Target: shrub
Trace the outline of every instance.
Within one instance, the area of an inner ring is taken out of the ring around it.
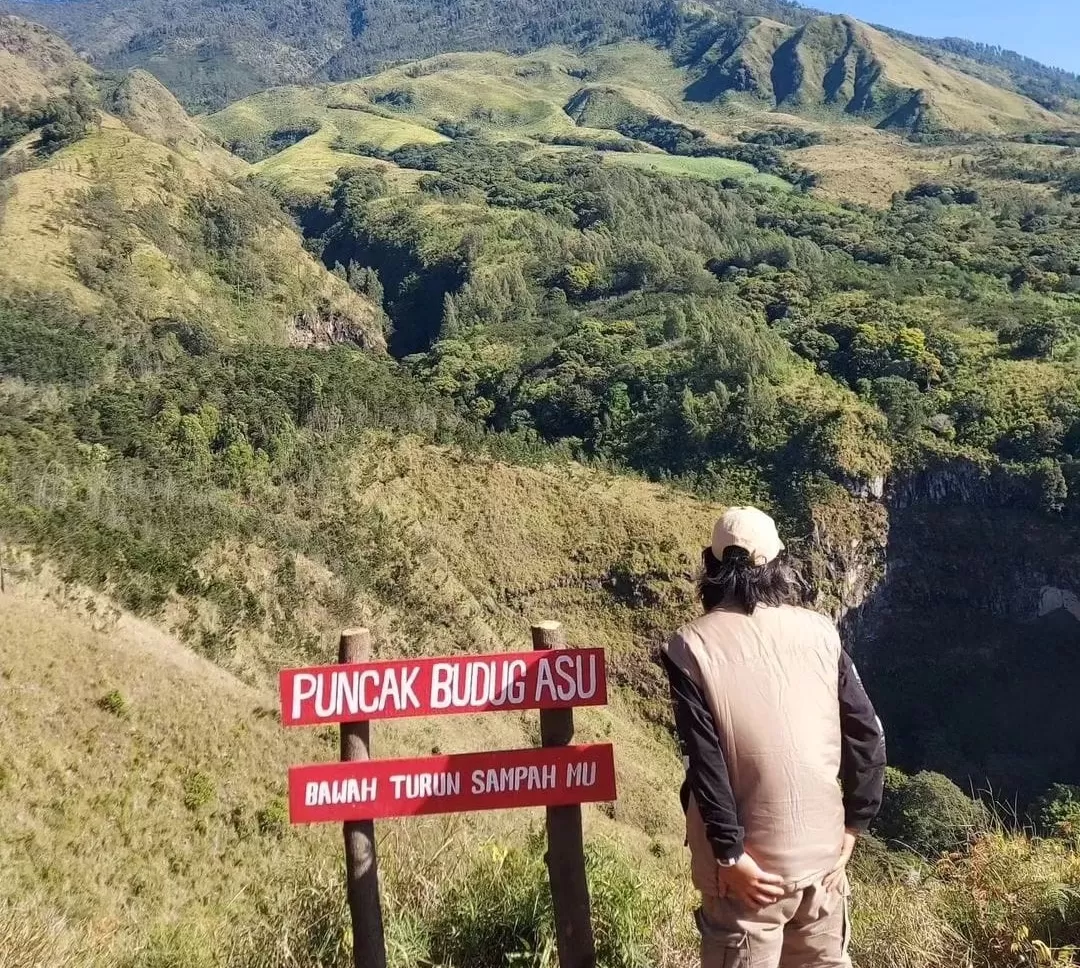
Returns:
[[[937,874],[945,886],[940,898],[941,910],[972,952],[978,953],[978,963],[995,968],[1013,968],[1018,965],[1075,965],[1075,947],[1080,941],[1080,858],[1057,842],[1033,841],[1025,837],[995,832],[978,840],[965,856],[951,855],[938,863]]]
[[[270,885],[260,898],[258,916],[243,925],[234,926],[234,933],[227,945],[227,954],[223,964],[229,968],[345,968],[352,963],[350,947],[351,935],[343,873],[335,866],[320,866],[311,870],[305,869],[301,878],[276,886]]]
[[[463,875],[442,890],[430,923],[432,961],[462,968],[493,968],[492,952],[500,952],[499,964],[545,968],[556,963],[552,907],[543,855],[543,837],[535,836],[524,850],[492,847]],[[689,914],[681,909],[679,894],[643,882],[638,865],[612,844],[589,844],[586,849],[586,865],[589,881],[598,965],[604,968],[648,968],[668,962],[668,956],[685,941],[673,934],[679,924],[690,925]]]
[[[875,827],[875,833],[890,844],[909,849],[929,858],[962,846],[976,833],[987,829],[988,814],[984,806],[966,795],[944,775],[923,771],[910,778],[894,768],[888,768],[882,810]]]
[[[289,820],[287,804],[283,798],[278,797],[256,812],[256,821],[260,835],[281,837],[289,825]]]
[[[849,867],[852,878],[864,883],[888,884],[901,882],[905,883],[920,880],[926,864],[921,858],[907,851],[891,850],[885,841],[872,835],[860,837]]]
[[[119,691],[114,689],[109,692],[98,700],[97,704],[99,708],[120,718],[125,719],[129,716],[129,705],[123,696]]]
[[[212,779],[203,772],[191,772],[185,778],[183,784],[183,802],[185,807],[194,812],[199,810],[210,803],[215,799],[216,793]]]
[[[1039,833],[1045,836],[1056,837],[1073,843],[1080,847],[1080,787],[1061,784],[1055,784],[1036,802],[1033,812]]]

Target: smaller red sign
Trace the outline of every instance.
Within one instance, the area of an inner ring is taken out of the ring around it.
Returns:
[[[606,669],[603,649],[560,650],[387,661],[283,670],[280,674],[281,716],[285,727],[437,715],[567,708],[605,705],[607,701]]]
[[[382,819],[392,817],[615,801],[616,793],[613,747],[607,744],[448,755],[426,758],[323,764],[295,767],[289,770],[290,820],[295,824]]]

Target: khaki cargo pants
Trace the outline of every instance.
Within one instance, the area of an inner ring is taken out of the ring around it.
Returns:
[[[767,908],[749,913],[733,900],[704,896],[697,918],[702,938],[702,968],[852,968],[848,953],[849,925],[847,887],[842,892],[828,891],[819,885],[792,892]]]

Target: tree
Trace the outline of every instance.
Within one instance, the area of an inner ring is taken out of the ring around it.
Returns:
[[[354,261],[350,261],[346,277],[350,286],[355,292],[368,298],[378,307],[382,308],[385,294],[384,288],[377,270],[373,267],[360,265]]]
[[[1034,321],[1012,331],[1014,345],[1018,353],[1024,356],[1042,359],[1054,359],[1055,351],[1064,343],[1075,336],[1075,327],[1069,320],[1059,317],[1054,317]]]
[[[1042,835],[1060,838],[1080,845],[1080,786],[1055,784],[1033,805],[1032,812],[1038,830]]]

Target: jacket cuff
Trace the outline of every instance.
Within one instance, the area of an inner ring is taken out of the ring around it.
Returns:
[[[744,847],[743,838],[740,836],[733,842],[727,839],[723,841],[710,840],[710,842],[714,855],[717,860],[726,862],[738,859],[744,852]]]

